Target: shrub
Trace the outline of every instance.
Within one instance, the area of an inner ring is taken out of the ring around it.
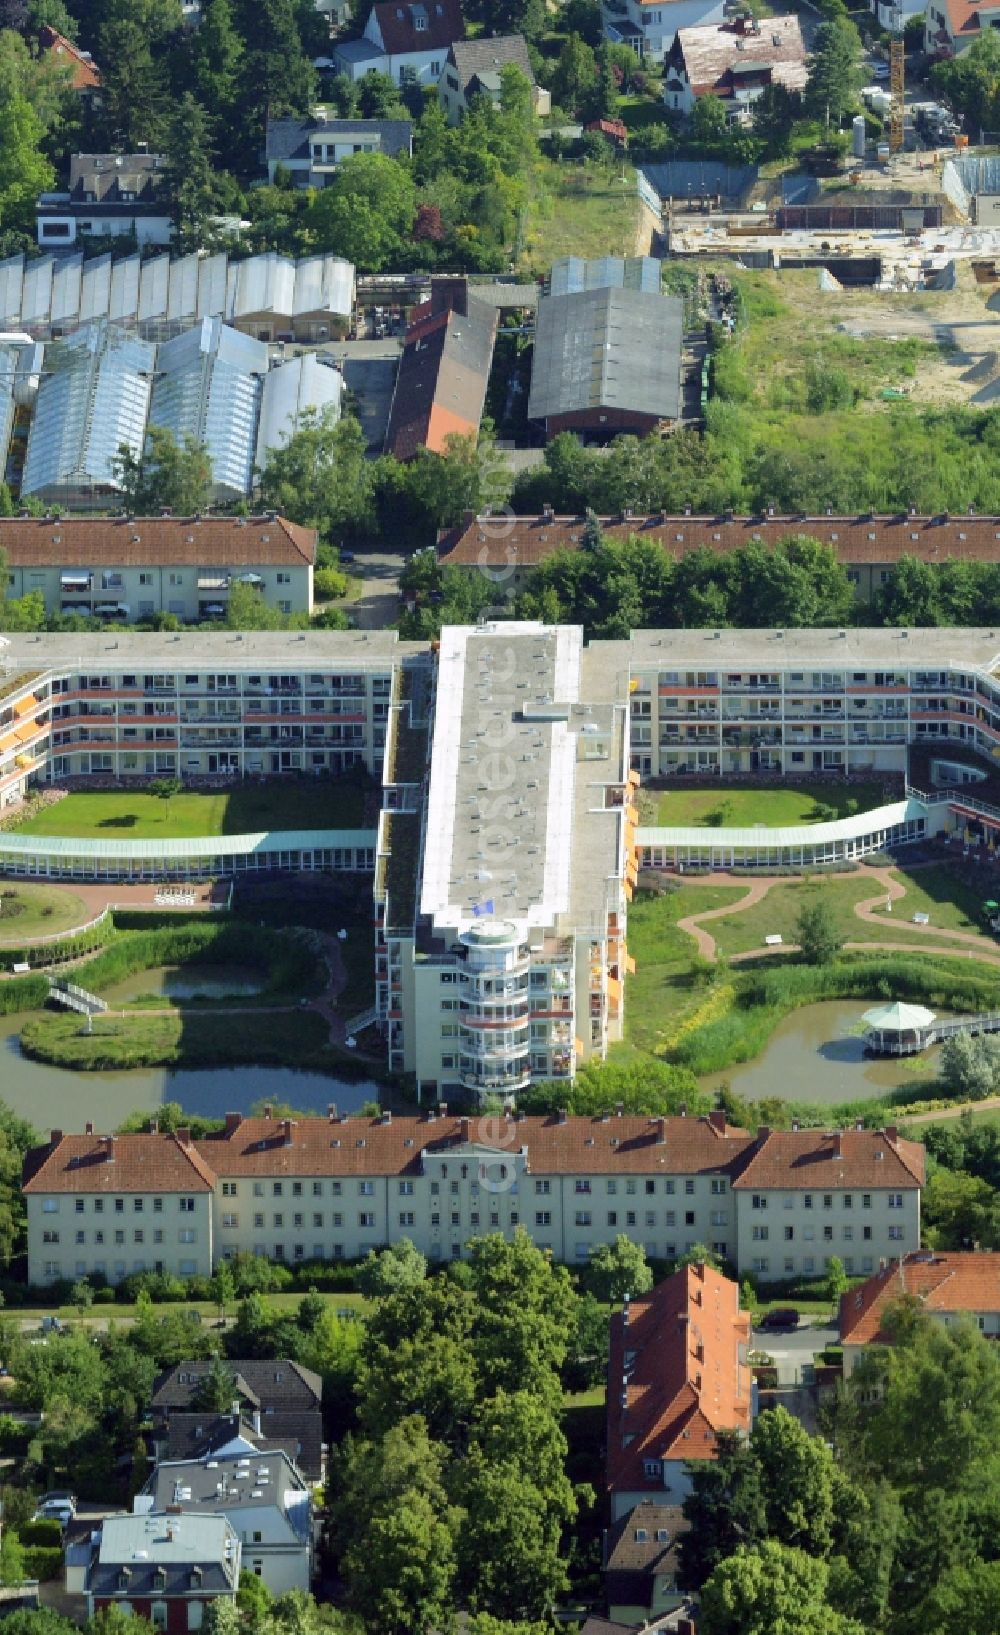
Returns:
[[[348,576],[334,567],[318,567],[314,572],[314,588],[316,596],[322,600],[344,597],[348,589]]]
[[[20,1541],[25,1546],[35,1546],[62,1549],[62,1530],[58,1521],[54,1519],[41,1519],[23,1523],[19,1530]]]
[[[63,1552],[61,1547],[50,1547],[34,1546],[25,1550],[25,1570],[28,1577],[37,1579],[41,1582],[51,1581],[61,1575],[63,1563]]]

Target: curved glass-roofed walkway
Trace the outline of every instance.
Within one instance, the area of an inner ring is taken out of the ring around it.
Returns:
[[[783,827],[718,828],[698,827],[639,827],[636,842],[641,866],[659,869],[689,867],[725,870],[744,868],[806,867],[859,860],[874,853],[923,840],[930,833],[928,805],[913,797],[831,822]]]
[[[183,880],[270,871],[307,871],[372,872],[374,867],[377,832],[373,830],[281,830],[262,833],[182,839],[104,839],[39,836],[0,832],[0,875],[53,879],[161,881],[167,879]]]

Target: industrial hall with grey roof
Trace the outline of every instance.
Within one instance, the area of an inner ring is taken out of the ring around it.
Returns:
[[[587,263],[571,257],[554,264],[547,293],[538,301],[528,415],[530,419],[543,422],[549,438],[567,429],[606,437],[625,430],[643,434],[678,421],[682,413],[681,361],[683,342],[683,302],[660,293],[659,264],[651,258],[607,258]]]

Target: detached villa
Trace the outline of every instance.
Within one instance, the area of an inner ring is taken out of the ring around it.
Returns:
[[[397,84],[410,80],[425,86],[436,86],[441,77],[450,47],[465,36],[465,25],[459,0],[386,0],[377,0],[370,12],[363,37],[336,45],[333,58],[337,71],[356,81],[373,71],[388,75]]]
[[[724,103],[729,124],[748,123],[752,106],[771,84],[799,92],[804,89],[808,75],[806,49],[797,15],[758,20],[738,17],[717,26],[681,29],[676,35],[667,60],[664,77],[663,101],[668,109],[688,116],[701,96],[714,95]]]

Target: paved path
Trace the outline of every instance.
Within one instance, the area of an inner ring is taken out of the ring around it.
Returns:
[[[989,965],[1000,966],[1000,956],[993,942],[978,933],[914,924],[909,921],[904,923],[907,936],[935,940],[920,948],[921,952],[948,955],[964,952],[967,957]],[[678,929],[695,938],[698,955],[713,961],[719,956],[716,941],[702,926],[706,922],[743,911],[762,901],[773,886],[788,883],[789,876],[763,876],[756,879],[743,897],[733,904],[684,918],[677,922]],[[838,880],[865,875],[878,883],[879,893],[854,904],[854,913],[862,921],[888,928],[892,921],[883,908],[888,899],[894,904],[906,897],[906,887],[894,877],[891,867],[862,864],[856,869],[829,876]],[[844,947],[851,951],[914,952],[918,944],[912,941],[880,941],[871,942],[845,942]],[[769,956],[800,952],[798,944],[784,944],[754,948],[730,956],[732,964]],[[700,885],[731,886],[737,882],[732,874],[717,872],[697,878]]]

